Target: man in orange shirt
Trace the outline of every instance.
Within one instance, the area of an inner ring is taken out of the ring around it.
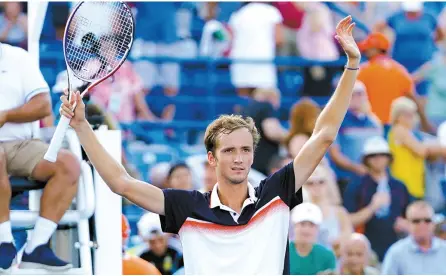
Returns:
[[[123,275],[161,275],[158,269],[152,264],[136,256],[131,256],[125,253],[124,248],[126,247],[127,241],[130,236],[130,227],[127,218],[122,214],[122,231],[123,253]]]
[[[372,33],[363,41],[358,44],[359,48],[368,59],[361,67],[359,72],[358,79],[363,82],[367,89],[366,89],[373,113],[376,114],[383,124],[389,124],[390,106],[394,99],[403,96],[409,97],[417,103],[422,128],[426,131],[431,132],[432,128],[428,122],[424,113],[424,107],[415,95],[414,86],[411,76],[403,66],[391,58],[388,54],[390,43],[388,39],[381,33]]]

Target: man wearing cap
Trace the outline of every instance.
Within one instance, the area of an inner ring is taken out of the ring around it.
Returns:
[[[353,89],[353,93],[347,113],[341,126],[335,142],[330,148],[329,155],[334,164],[338,182],[342,183],[341,188],[342,192],[346,185],[356,177],[364,175],[367,171],[366,167],[361,162],[362,157],[361,153],[365,142],[368,137],[383,134],[383,130],[381,124],[374,114],[369,111],[370,107],[365,86],[362,82],[357,81]]]
[[[364,145],[363,154],[363,162],[368,169],[368,173],[356,181],[348,185],[345,192],[344,201],[345,208],[350,212],[350,217],[353,225],[359,228],[358,230],[364,233],[370,241],[372,245],[372,249],[376,252],[381,261],[390,245],[397,241],[399,233],[404,232],[407,226],[406,221],[402,218],[406,208],[410,200],[409,194],[404,184],[400,181],[392,177],[388,172],[389,165],[392,160],[392,156],[388,144],[384,138],[380,136],[376,136],[368,139]]]
[[[318,206],[309,202],[305,202],[295,207],[292,212],[291,217],[291,221],[294,226],[295,236],[294,241],[290,241],[290,275],[306,275],[327,274],[334,272],[336,265],[336,259],[334,253],[329,249],[316,243],[319,230],[319,226],[322,222],[322,212]]]
[[[359,50],[367,57],[368,61],[363,64],[358,75],[358,80],[364,83],[370,103],[372,111],[380,119],[383,124],[389,124],[390,107],[393,100],[399,97],[404,96],[408,97],[414,100],[417,104],[422,126],[426,131],[430,131],[431,127],[426,118],[422,105],[415,95],[414,88],[414,84],[410,74],[403,66],[387,55],[390,48],[390,42],[382,33],[372,33],[363,41],[358,44]]]
[[[172,244],[175,238],[169,238],[168,234],[163,233],[158,216],[154,213],[146,213],[138,223],[139,234],[148,245],[148,249],[140,254],[140,258],[149,262],[155,265],[162,275],[171,275],[177,271],[180,268],[184,266],[183,259],[181,251]]]

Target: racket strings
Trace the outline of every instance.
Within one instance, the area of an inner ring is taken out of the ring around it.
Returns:
[[[132,15],[127,6],[120,2],[85,2],[76,11],[69,23],[65,38],[65,47],[67,63],[77,77],[86,81],[91,81],[104,78],[120,65],[126,57],[133,39],[134,28]]]

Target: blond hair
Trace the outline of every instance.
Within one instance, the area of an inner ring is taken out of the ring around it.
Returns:
[[[233,115],[222,115],[217,119],[212,122],[207,128],[205,133],[204,142],[207,152],[211,151],[215,155],[215,150],[218,146],[218,139],[221,134],[229,134],[238,129],[245,128],[251,133],[253,140],[253,145],[254,151],[260,139],[260,135],[251,117],[244,117],[237,115],[231,114]]]
[[[403,96],[392,101],[390,111],[390,120],[391,124],[394,124],[397,119],[401,113],[401,112],[408,111],[417,111],[417,106],[415,102],[407,97]]]

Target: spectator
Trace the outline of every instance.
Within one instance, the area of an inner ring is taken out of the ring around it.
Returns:
[[[253,94],[254,98],[250,102],[242,111],[242,115],[252,117],[256,126],[260,133],[261,137],[259,144],[256,151],[256,157],[252,166],[256,170],[267,176],[268,174],[268,162],[271,157],[279,153],[279,146],[286,136],[286,131],[282,126],[277,116],[277,111],[280,106],[280,93],[275,89],[264,89],[260,88],[255,90]]]
[[[436,122],[437,127],[442,121],[446,121],[446,109],[442,107],[446,106],[446,101],[445,97],[446,93],[446,72],[446,44],[441,46],[442,48],[432,59],[423,65],[412,74],[415,83],[419,83],[424,80],[429,81],[429,86],[427,94],[427,99],[425,108],[426,110],[426,114],[430,121]]]
[[[1,85],[0,118],[0,270],[5,271],[9,270],[17,254],[13,241],[10,218],[11,183],[9,181],[9,175],[47,182],[40,204],[40,210],[31,239],[25,249],[20,267],[46,268],[61,271],[71,268],[70,264],[56,257],[48,244],[51,237],[57,228],[57,224],[71,204],[77,190],[77,183],[80,173],[80,165],[76,157],[64,148],[59,153],[56,162],[52,163],[42,159],[50,145],[34,138],[33,131],[38,121],[49,115],[51,111],[51,103],[49,99],[49,88],[42,75],[37,64],[25,50],[9,45],[0,43],[0,81]]]
[[[364,175],[368,170],[361,161],[364,144],[367,138],[376,135],[383,135],[382,127],[375,115],[368,110],[369,106],[366,89],[362,82],[358,81],[355,84],[353,93],[349,108],[339,131],[336,142],[332,146],[329,151],[330,157],[336,167],[338,181],[346,184],[352,181],[355,177]]]
[[[143,85],[141,79],[134,70],[132,65],[129,61],[125,61],[121,67],[108,79],[98,85],[91,90],[91,99],[105,110],[111,113],[118,122],[132,122],[137,118],[145,120],[154,120],[158,119],[150,110],[144,98]],[[101,46],[106,48],[108,43],[114,43],[113,38],[109,37],[103,39]],[[173,118],[173,111],[167,112],[166,110],[161,119],[170,120]]]
[[[281,44],[283,40],[283,34],[281,24],[283,19],[277,8],[267,3],[253,2],[245,2],[243,6],[231,16],[229,24],[233,33],[233,40],[230,58],[247,60],[248,59],[261,60],[265,63],[251,63],[233,62],[230,67],[232,82],[237,89],[239,95],[244,96],[250,96],[253,90],[257,88],[273,89],[277,87],[277,78],[276,67],[272,61],[275,58],[276,46]]]
[[[167,179],[171,166],[172,165],[167,162],[156,163],[150,170],[149,175],[151,181],[149,182],[153,185],[159,188],[163,187],[164,186]]]
[[[173,242],[176,238],[170,237],[170,235],[162,232],[160,221],[158,216],[153,213],[147,213],[138,223],[138,228],[143,239],[148,244],[148,248],[140,254],[140,258],[141,258],[155,265],[162,275],[171,275],[177,271],[180,268],[184,266],[182,254],[177,246],[175,246]]]
[[[446,241],[446,221],[443,217],[443,220],[440,222],[436,224],[435,231],[435,236]]]
[[[139,257],[130,255],[125,253],[125,251],[130,235],[131,230],[127,218],[122,214],[122,232],[123,254],[123,271],[122,275],[162,275],[159,271],[153,264],[148,262],[144,260]]]
[[[339,59],[339,53],[334,38],[335,30],[335,26],[333,21],[331,12],[327,6],[323,3],[317,2],[300,2],[299,5],[305,12],[301,28],[297,32],[297,38],[296,40],[299,53],[304,58],[312,60],[331,61]],[[325,70],[330,70],[327,68],[322,68]]]
[[[353,233],[350,238],[345,241],[342,245],[341,264],[339,271],[339,274],[344,275],[380,275],[379,271],[375,268],[370,266],[369,264],[371,252],[371,247],[370,242],[367,237],[362,234],[357,233]]]
[[[283,18],[283,26],[282,30],[284,39],[283,38],[283,43],[279,46],[277,48],[278,55],[283,56],[298,56],[299,54],[296,47],[297,44],[296,39],[296,31],[301,27],[303,19],[305,12],[302,8],[300,2],[290,1],[283,1],[279,2],[273,2],[275,7],[279,10]]]
[[[164,94],[171,97],[178,94],[180,68],[178,63],[171,62],[165,62],[155,63],[152,61],[142,60],[143,57],[149,58],[164,57],[180,57],[184,55],[189,56],[189,51],[182,49],[178,46],[181,39],[179,35],[177,23],[177,12],[182,3],[172,2],[138,2],[135,5],[137,11],[136,20],[136,26],[145,26],[145,28],[137,28],[135,35],[137,37],[132,48],[131,57],[136,60],[135,65],[135,71],[142,77],[144,89],[148,92],[158,85],[163,86]]]
[[[376,27],[376,31],[381,32],[390,27],[394,31],[395,37],[392,56],[396,61],[400,63],[410,72],[412,72],[431,59],[435,51],[435,45],[434,41],[441,41],[444,37],[444,33],[442,29],[438,27],[437,20],[434,16],[423,10],[423,1],[407,1],[402,3],[402,10],[389,17],[385,22],[378,23]],[[424,96],[426,93],[426,83],[422,86],[418,86],[417,90],[419,94]]]
[[[317,119],[321,111],[319,107],[315,102],[308,98],[304,98],[292,106],[289,119],[290,125],[289,133],[285,139],[284,143],[287,148],[289,153],[292,158],[295,157],[312,134]]]
[[[440,239],[434,236],[434,227],[433,220],[434,210],[427,202],[421,201],[415,201],[407,209],[406,216],[409,222],[409,236],[397,242],[390,247],[385,257],[382,268],[382,274],[393,275],[421,274],[426,275],[432,274],[441,275],[446,274],[446,266],[444,262],[446,259],[446,241]]]
[[[406,96],[414,100],[417,105],[417,110],[420,116],[422,126],[427,132],[432,130],[425,116],[423,105],[417,99],[414,93],[413,81],[410,75],[402,65],[390,58],[387,54],[390,48],[390,43],[386,37],[380,33],[372,33],[367,39],[358,44],[360,49],[369,60],[362,65],[357,79],[365,84],[372,111],[379,118],[382,124],[386,125],[390,123],[389,117],[390,113],[390,107],[394,99],[402,96]]]
[[[406,207],[409,203],[410,197],[405,185],[387,172],[392,159],[392,155],[388,144],[385,139],[379,136],[368,138],[362,151],[362,160],[367,169],[367,174],[347,186],[344,197],[344,204],[350,215],[350,219],[359,232],[363,232],[370,241],[372,248],[377,254],[380,261],[382,261],[387,250],[392,244],[398,240],[399,236],[407,230],[407,225],[405,220],[403,219]]]
[[[268,170],[269,174],[267,175],[271,175],[282,168],[288,164],[293,161],[293,159],[287,156],[285,157],[283,157],[279,155],[274,155],[270,160]]]
[[[425,161],[429,158],[446,157],[446,147],[442,147],[438,142],[433,142],[429,141],[423,142],[422,137],[419,132],[415,132],[415,128],[418,120],[416,112],[417,108],[416,104],[411,99],[404,97],[400,97],[393,102],[391,108],[390,119],[392,124],[388,134],[388,140],[393,157],[393,161],[390,168],[393,175],[405,184],[411,196],[420,199],[424,197],[425,189]]]
[[[304,185],[305,188],[309,195],[311,202],[317,205],[321,210],[323,214],[323,219],[320,225],[318,242],[323,245],[334,250],[334,251],[338,257],[339,247],[342,241],[352,233],[353,228],[348,215],[344,207],[337,205],[334,201],[336,200],[332,190],[337,188],[335,181],[330,181],[330,173],[325,166],[319,165]],[[336,190],[336,195],[339,195],[339,190]]]
[[[338,59],[340,55],[334,38],[335,30],[335,26],[332,20],[332,15],[325,3],[311,2],[300,2],[299,4],[305,12],[301,28],[297,32],[297,47],[300,54],[303,58],[311,60],[332,61]],[[333,79],[340,71],[339,66],[324,66],[317,64],[303,67],[303,75],[304,81],[301,92],[302,96],[330,96],[333,91]]]
[[[216,19],[218,12],[218,2],[205,2],[203,6],[204,12],[203,17],[205,18],[206,24],[204,25],[203,32],[201,39],[199,52],[200,56],[213,58],[226,57],[228,56],[230,51],[231,31],[227,25],[217,20]]]
[[[0,15],[0,42],[4,42],[18,47],[27,48],[27,44],[28,22],[27,15],[22,12],[22,2],[6,2],[2,4],[4,8],[4,13]]]
[[[216,169],[210,165],[208,161],[206,160],[207,161],[203,162],[204,168],[204,173],[203,182],[204,184],[202,189],[200,190],[203,192],[208,192],[212,191],[214,186],[217,182],[217,180]]]
[[[319,228],[322,222],[322,213],[318,206],[309,202],[305,202],[298,205],[292,210],[291,219],[293,226],[294,224],[295,239],[290,242],[290,275],[305,275],[328,274],[335,271],[336,259],[334,253],[329,249],[317,243]]]
[[[191,190],[193,187],[191,170],[190,169],[185,163],[179,163],[172,165],[168,173],[165,185],[164,187],[167,188],[187,190]]]

